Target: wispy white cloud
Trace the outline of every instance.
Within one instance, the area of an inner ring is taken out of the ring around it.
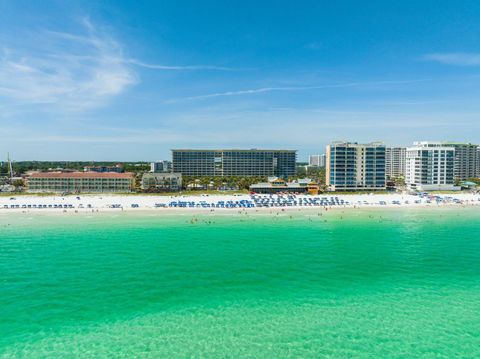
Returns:
[[[450,65],[465,66],[480,66],[480,53],[434,53],[432,54],[427,54],[422,57],[423,60],[430,61],[438,62],[444,64]]]
[[[218,66],[202,65],[173,66],[147,63],[127,56],[121,43],[104,31],[93,24],[88,18],[83,18],[79,31],[74,33],[46,30],[38,34],[33,34],[22,43],[22,47],[13,45],[0,49],[0,99],[4,106],[18,109],[20,105],[23,111],[33,105],[36,110],[39,106],[50,111],[80,111],[104,105],[111,99],[140,81],[134,66],[158,70],[174,71],[201,70],[234,71],[239,69]]]
[[[255,94],[279,91],[288,91],[292,92],[297,91],[305,91],[326,89],[335,88],[342,88],[364,86],[398,84],[407,84],[428,81],[430,79],[417,79],[415,80],[391,80],[379,81],[357,82],[339,83],[314,86],[294,86],[272,87],[267,87],[251,89],[231,91],[221,92],[187,97],[168,100],[164,103],[172,103],[195,100],[199,100],[220,97],[224,97]]]
[[[94,107],[103,103],[110,98],[121,93],[129,86],[137,82],[137,76],[125,63],[125,57],[120,44],[112,38],[96,29],[88,19],[83,19],[82,24],[83,35],[79,35],[47,31],[43,34],[45,37],[43,43],[31,43],[28,51],[5,48],[0,59],[0,97],[14,105],[23,104],[46,104],[66,110],[79,110]]]

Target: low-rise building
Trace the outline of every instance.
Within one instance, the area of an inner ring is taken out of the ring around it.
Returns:
[[[160,192],[179,191],[182,187],[182,175],[179,173],[145,173],[142,177],[142,182],[141,186],[142,190],[150,192]]]
[[[30,192],[54,192],[67,193],[94,192],[106,193],[131,192],[134,184],[134,175],[130,173],[102,172],[39,172],[33,174],[27,178],[27,190]]]
[[[478,186],[477,183],[470,181],[465,181],[461,183],[460,184],[461,188],[467,190],[475,191],[476,190]]]
[[[0,192],[14,192],[16,191],[16,187],[11,184],[0,184]]]
[[[286,182],[285,180],[275,177],[269,177],[267,182],[263,182],[251,185],[249,188],[251,192],[258,193],[303,193],[318,194],[319,190],[319,185],[308,178],[300,179],[290,182]]]
[[[122,164],[117,164],[114,166],[88,166],[84,167],[84,172],[111,172],[122,173],[124,172],[124,168]]]

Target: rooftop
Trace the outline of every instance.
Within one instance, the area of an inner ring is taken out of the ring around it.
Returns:
[[[260,152],[289,152],[293,153],[297,152],[297,150],[275,149],[171,149],[171,151],[184,152]]]
[[[128,173],[106,172],[38,172],[33,174],[28,178],[82,178],[103,179],[133,179],[133,173]]]
[[[450,151],[454,152],[455,148],[451,146],[445,145],[440,144],[442,143],[426,142],[415,142],[413,146],[407,147],[407,151],[412,150],[424,150],[435,151],[439,150],[444,151]]]
[[[384,143],[378,141],[367,143],[350,142],[346,141],[334,141],[329,145],[334,146],[338,146],[357,147],[385,147]]]
[[[143,177],[182,177],[182,174],[178,172],[147,172],[143,174]]]
[[[86,168],[122,168],[124,167],[123,164],[119,163],[118,164],[112,165],[90,165],[84,167]]]
[[[414,144],[414,146],[439,146],[437,147],[444,146],[460,146],[473,147],[477,147],[478,145],[470,143],[461,142],[447,141],[416,141],[412,144]]]

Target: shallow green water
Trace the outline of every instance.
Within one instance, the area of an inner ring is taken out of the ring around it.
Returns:
[[[190,215],[106,214],[66,216],[30,215],[0,215],[0,357],[51,358],[86,357],[151,357],[160,358],[193,357],[233,358],[332,357],[480,357],[480,211],[476,209],[441,209],[416,211],[399,209],[380,212],[376,211],[315,212],[289,214],[198,216],[195,222]]]

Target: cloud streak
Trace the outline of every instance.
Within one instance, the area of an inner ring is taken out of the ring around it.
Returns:
[[[200,70],[225,71],[237,71],[250,70],[243,68],[235,68],[218,66],[210,65],[196,65],[174,66],[158,64],[152,64],[133,59],[130,59],[125,61],[127,63],[141,67],[151,69],[165,70],[178,71],[184,71],[193,70],[191,71]]]
[[[168,100],[164,103],[173,103],[196,100],[200,100],[221,97],[225,97],[245,95],[258,94],[272,92],[278,92],[285,91],[289,92],[319,90],[333,88],[344,88],[362,86],[397,84],[407,84],[427,81],[431,81],[428,79],[419,79],[417,80],[389,80],[381,81],[359,82],[353,82],[312,86],[295,86],[273,87],[267,87],[223,92],[213,93]]]
[[[465,66],[480,66],[480,53],[434,53],[432,54],[427,54],[422,57],[423,60],[436,62],[448,65]]]

